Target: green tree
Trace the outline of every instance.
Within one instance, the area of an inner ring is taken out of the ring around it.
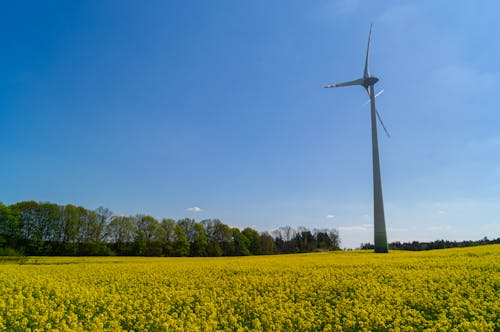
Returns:
[[[207,256],[207,249],[208,245],[207,238],[205,231],[202,225],[198,223],[195,223],[194,228],[194,232],[195,234],[193,242],[192,241],[190,249],[191,252],[191,256],[196,256],[198,257],[203,256]]]
[[[200,224],[196,223],[194,219],[185,218],[177,221],[177,225],[183,229],[188,241],[190,244],[190,256],[207,256],[207,238],[206,233],[204,227]]]
[[[11,206],[6,206],[0,201],[0,247],[9,247],[15,249],[20,249],[20,245],[21,231],[19,221],[19,211],[10,207]]]
[[[296,231],[295,235],[294,240],[293,242],[295,246],[294,251],[303,252],[308,252],[312,251],[317,248],[317,244],[316,239],[311,232],[307,228],[301,227]]]
[[[183,218],[185,219],[178,220],[177,223],[178,226],[182,227],[187,238],[188,242],[193,243],[197,235],[197,231],[195,226],[196,224],[195,220],[187,218]]]
[[[81,244],[86,243],[90,243],[95,239],[94,232],[94,226],[97,222],[97,217],[94,211],[88,210],[83,207],[78,207],[79,221],[79,227],[77,239],[77,242]]]
[[[161,236],[160,240],[163,248],[163,254],[169,256],[173,255],[173,247],[175,240],[175,222],[173,219],[169,219],[163,218],[160,224],[160,226],[163,231],[161,232]]]
[[[153,256],[158,256],[162,255],[163,251],[163,247],[161,241],[163,237],[163,229],[161,228],[159,223],[154,217],[146,215],[139,215],[136,217],[137,221],[137,234],[135,239],[136,247],[138,250],[138,254],[142,255]]]
[[[38,217],[38,221],[42,234],[42,240],[49,242],[62,242],[64,232],[63,225],[63,207],[53,203],[46,202],[44,203],[39,203]]]
[[[208,243],[207,248],[207,255],[212,256],[221,256],[228,253],[233,251],[232,239],[232,235],[230,227],[224,224],[218,219],[208,219],[201,221],[206,234]]]
[[[175,241],[173,247],[173,252],[172,252],[174,256],[188,256],[190,252],[190,244],[186,235],[183,228],[179,225],[174,226]]]
[[[158,234],[160,226],[158,221],[154,217],[146,215],[139,215],[136,217],[137,221],[137,229],[143,236],[147,242],[150,242],[158,239],[160,234]]]
[[[113,214],[112,211],[107,208],[101,206],[97,208],[94,212],[95,212],[95,219],[91,220],[91,233],[93,238],[92,242],[99,243],[105,240],[106,230],[107,225],[110,221]]]
[[[109,224],[107,225],[106,234],[107,239],[112,243],[129,243],[133,242],[134,236],[137,231],[137,222],[134,217],[126,216],[113,216]]]
[[[243,256],[250,255],[250,250],[249,252],[248,246],[250,241],[242,234],[238,228],[231,228],[233,243],[233,251],[230,255]]]
[[[116,253],[120,255],[130,255],[134,254],[132,244],[134,240],[134,237],[137,232],[136,218],[129,216],[113,216],[106,229],[106,237],[111,244]]]
[[[248,248],[251,253],[255,255],[257,255],[261,253],[261,246],[260,237],[259,233],[255,230],[249,227],[246,227],[242,232],[242,233],[249,241]]]
[[[339,233],[336,229],[332,229],[328,231],[328,235],[330,239],[330,244],[331,242],[329,249],[332,250],[340,250],[341,241],[340,238]]]
[[[64,207],[62,214],[63,220],[63,231],[62,242],[68,242],[73,243],[77,242],[79,229],[80,229],[80,210],[74,205],[69,204]]]
[[[19,216],[20,240],[25,246],[27,254],[51,254],[51,242],[60,242],[63,232],[61,226],[62,221],[61,207],[55,204],[49,203],[39,203],[32,201],[23,201],[10,206],[14,213]]]
[[[275,242],[273,238],[269,233],[265,232],[264,232],[260,234],[260,249],[262,254],[274,254],[275,252]]]

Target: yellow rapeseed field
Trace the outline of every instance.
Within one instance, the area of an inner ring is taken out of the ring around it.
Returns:
[[[499,331],[500,244],[479,247],[418,252],[391,251],[387,256],[363,251],[267,256],[221,258],[127,258],[123,257],[83,258],[31,258],[23,264],[0,263],[0,330],[21,331],[239,331]]]

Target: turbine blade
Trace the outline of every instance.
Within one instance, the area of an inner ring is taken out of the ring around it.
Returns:
[[[356,85],[362,85],[364,81],[361,77],[360,79],[355,80],[341,83],[336,83],[324,86],[324,88],[331,88],[347,86]]]
[[[370,25],[370,30],[369,34],[367,50],[366,55],[364,73],[364,78],[366,78],[370,77],[369,68],[368,70],[369,56],[370,45],[372,30],[372,26],[373,24]]]
[[[374,107],[376,115],[378,119],[386,134],[389,138],[391,137],[383,122],[379,113],[375,105],[375,99],[374,97],[372,107]],[[367,87],[365,87],[365,88],[367,92],[370,97],[370,103],[372,100],[370,90],[373,94],[374,92],[374,88],[372,84],[370,87],[370,89]],[[380,94],[381,92],[377,93]],[[373,96],[375,97],[377,95]]]
[[[391,138],[391,137],[383,122],[381,117],[377,109],[375,109],[377,117],[386,134],[389,137],[387,138]]]
[[[365,89],[369,97],[370,97],[370,91],[368,87],[364,86]],[[370,98],[369,101],[367,102],[370,102]]]
[[[375,93],[375,98],[382,94],[384,91],[384,89],[383,89],[380,91],[376,94]],[[370,99],[369,99],[362,105],[364,106],[368,105],[370,103]],[[369,91],[370,90],[366,89],[368,93],[369,96]]]
[[[375,98],[382,94],[385,90],[383,89],[380,91],[376,94],[375,93]]]

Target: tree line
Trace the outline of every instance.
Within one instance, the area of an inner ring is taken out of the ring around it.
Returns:
[[[70,204],[64,205],[31,201],[25,201],[6,206],[0,202],[0,249],[10,249],[28,255],[116,255],[139,256],[237,256],[267,254],[308,252],[322,250],[340,250],[340,239],[337,230],[312,230],[302,227],[296,229],[288,226],[279,228],[269,232],[259,232],[249,227],[242,230],[227,225],[216,219],[206,219],[199,222],[188,218],[177,220],[165,218],[160,221],[149,215],[140,214],[133,216],[116,215],[106,208],[102,207],[92,210]]]
[[[463,241],[459,241],[437,240],[430,242],[418,242],[420,241],[405,242],[401,243],[400,241],[389,243],[389,249],[400,250],[419,251],[439,249],[462,247],[467,247],[483,245],[492,244],[496,244],[500,243],[500,238],[493,239],[491,240],[485,237],[483,239],[475,241],[467,240]],[[359,249],[374,249],[373,244],[369,243],[362,243]]]

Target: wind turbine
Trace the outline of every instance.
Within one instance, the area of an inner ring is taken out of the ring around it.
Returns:
[[[378,145],[377,132],[377,117],[387,135],[389,135],[376,108],[375,101],[374,85],[380,80],[377,77],[371,76],[368,68],[370,44],[372,30],[372,26],[371,24],[369,35],[363,77],[356,80],[335,84],[326,85],[325,88],[332,88],[355,85],[359,85],[365,88],[370,98],[371,110],[372,147],[373,169],[374,203],[374,241],[375,253],[388,253],[388,248],[385,221],[383,199],[381,182]]]

